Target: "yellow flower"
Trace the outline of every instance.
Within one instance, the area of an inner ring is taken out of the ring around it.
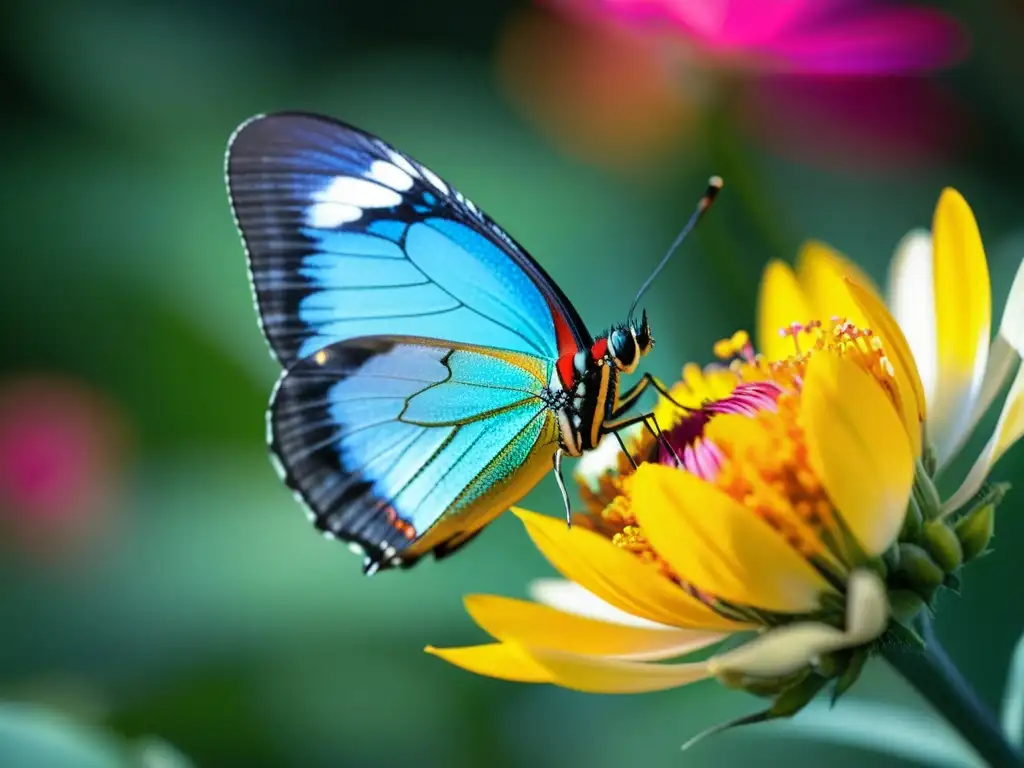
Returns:
[[[926,447],[932,450],[926,458],[941,471],[956,457],[1024,353],[1024,261],[1018,268],[995,340],[991,341],[992,303],[988,267],[979,231],[970,207],[957,191],[945,189],[935,209],[932,231],[913,230],[899,243],[890,268],[888,302],[898,328],[874,327],[894,349],[908,356],[907,367],[920,373],[920,415],[926,424]],[[788,339],[779,336],[777,329],[799,318],[839,315],[867,325],[880,313],[881,295],[856,267],[825,245],[811,241],[800,252],[795,271],[777,261],[769,265],[763,278],[759,311],[759,346],[770,360],[791,353]],[[1021,366],[1009,390],[996,429],[960,487],[942,505],[946,515],[956,511],[979,492],[991,468],[1024,433],[1024,370]]]
[[[494,640],[484,645],[426,650],[475,674],[599,693],[637,693],[685,685],[709,677],[772,699],[769,709],[733,724],[794,715],[831,680],[838,696],[854,684],[869,653],[882,646],[924,646],[914,624],[942,588],[957,589],[961,566],[986,551],[1002,487],[978,494],[980,479],[943,504],[932,478],[939,465],[953,455],[1024,349],[1024,270],[1019,270],[992,355],[987,354],[990,301],[984,254],[970,210],[957,193],[947,189],[936,212],[934,243],[927,251],[934,277],[934,355],[928,358],[914,322],[933,310],[908,300],[925,241],[916,234],[897,254],[895,318],[867,276],[822,243],[805,245],[795,270],[775,261],[767,267],[762,284],[758,330],[762,355],[742,331],[714,345],[721,362],[703,369],[689,364],[670,393],[683,409],[664,399],[654,411],[662,438],[638,427],[626,442],[640,469],[608,443],[579,464],[577,476],[587,508],[568,529],[562,520],[514,509],[535,544],[565,580],[545,580],[533,585],[533,602],[482,594],[466,597],[467,612]],[[994,436],[977,464],[981,478],[1024,429],[1019,373]],[[704,650],[700,659],[663,663]]]
[[[890,608],[883,579],[889,570],[881,557],[897,543],[914,483],[914,452],[898,413],[914,392],[902,390],[885,349],[868,330],[843,321],[826,327],[816,323],[794,330],[794,355],[773,364],[755,355],[744,333],[715,347],[731,364],[687,372],[673,394],[693,397],[692,411],[663,412],[667,444],[660,463],[643,463],[635,474],[621,464],[590,489],[590,513],[577,516],[571,529],[557,519],[515,509],[536,546],[567,581],[542,583],[535,591],[538,603],[481,594],[466,597],[467,612],[496,642],[477,646],[426,650],[472,672],[513,681],[550,683],[583,691],[610,693],[643,692],[679,686],[714,676],[725,683],[777,697],[772,717],[793,713],[830,679],[855,679],[868,647],[889,628]],[[669,664],[659,662],[752,634],[753,639],[700,660]],[[640,455],[649,455],[654,441],[639,434],[634,441]],[[682,468],[671,454],[682,455]]]

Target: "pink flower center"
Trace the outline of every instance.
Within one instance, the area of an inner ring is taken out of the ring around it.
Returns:
[[[675,453],[675,457],[663,444],[659,449],[659,463],[677,466],[676,456],[681,461],[684,469],[707,480],[714,480],[721,468],[724,457],[721,451],[704,433],[706,425],[717,415],[732,414],[753,416],[762,411],[776,412],[777,401],[783,389],[773,381],[740,382],[727,397],[705,403],[701,408],[689,414],[665,435],[668,444]]]

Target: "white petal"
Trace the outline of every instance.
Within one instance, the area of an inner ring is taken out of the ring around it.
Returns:
[[[752,641],[710,660],[710,667],[715,674],[722,672],[737,672],[754,677],[771,678],[788,675],[806,666],[824,654],[845,648],[866,644],[880,636],[888,626],[889,608],[885,587],[880,578],[871,571],[862,570],[852,573],[847,588],[847,614],[845,631],[817,622],[800,622],[769,631]]]
[[[999,331],[999,335],[1007,340],[1020,356],[1024,356],[1024,259],[1019,263],[1006,303]]]
[[[576,463],[574,474],[577,480],[596,490],[598,480],[607,473],[617,470],[619,454],[622,450],[614,434],[607,434],[602,438],[597,447],[585,453]]]
[[[574,582],[561,579],[538,579],[531,583],[529,590],[531,597],[538,602],[574,615],[634,627],[672,630],[676,628],[631,615],[609,604]]]
[[[888,281],[888,305],[908,341],[923,384],[926,400],[930,407],[934,401],[937,384],[937,341],[932,259],[933,255],[931,233],[921,228],[908,233],[898,244],[890,267]]]
[[[982,391],[973,416],[972,425],[986,412],[1012,369],[1024,359],[1024,259],[1018,268],[1008,296],[998,334],[992,345]],[[1024,434],[1024,367],[1018,373],[1004,403],[1000,417],[993,434],[960,487],[943,505],[943,513],[949,514],[965,503],[980,489],[992,467],[1013,443]]]
[[[975,406],[969,428],[961,440],[958,450],[969,437],[971,432],[981,418],[989,409],[1006,380],[1021,356],[1002,335],[998,335],[990,347],[986,370],[983,379],[982,388]]]
[[[976,403],[968,431],[961,440],[961,445],[969,436],[970,432],[981,418],[986,413],[1014,367],[1024,357],[1024,259],[1018,268],[1005,305],[1001,325],[989,351],[987,366],[984,374],[981,392]]]
[[[991,469],[1001,457],[1024,433],[1024,365],[1018,371],[1005,401],[997,424],[993,434],[960,487],[943,505],[942,511],[944,515],[951,513],[967,502],[982,486]]]

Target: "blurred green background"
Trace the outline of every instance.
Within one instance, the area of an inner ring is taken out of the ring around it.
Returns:
[[[793,722],[728,733],[682,755],[678,745],[706,726],[758,708],[758,701],[710,684],[643,697],[602,697],[476,678],[422,654],[424,644],[466,645],[482,638],[460,607],[468,591],[524,596],[529,580],[552,573],[514,520],[505,516],[456,559],[365,579],[355,556],[316,535],[266,460],[263,411],[276,371],[259,333],[223,183],[224,144],[236,124],[255,112],[300,108],[330,114],[377,133],[427,164],[474,199],[538,257],[595,330],[622,318],[635,289],[675,235],[711,172],[724,175],[727,187],[713,213],[653,288],[646,303],[659,341],[650,369],[672,380],[685,360],[707,361],[712,341],[753,323],[759,272],[768,258],[792,259],[803,238],[822,238],[858,261],[882,284],[894,244],[910,227],[927,226],[942,186],[957,186],[974,207],[988,250],[997,310],[1024,251],[1024,58],[1024,14],[1016,2],[957,4],[956,13],[975,41],[969,60],[951,72],[918,84],[897,80],[865,86],[826,81],[804,87],[799,98],[725,80],[678,78],[667,91],[644,93],[635,58],[599,41],[576,45],[572,28],[523,2],[355,3],[348,0],[50,0],[11,0],[0,26],[4,72],[3,166],[0,414],[13,421],[35,412],[69,459],[68,495],[24,508],[4,501],[0,604],[0,765],[398,766],[837,765],[960,765],[943,729],[880,661],[830,717],[816,707]],[[969,568],[962,598],[942,600],[937,632],[989,705],[998,706],[1011,650],[1024,624],[1019,598],[1024,500],[1017,492],[1001,509],[994,555]],[[548,478],[526,500],[529,508],[558,512],[557,491]],[[884,737],[886,722],[917,741],[923,752],[899,754],[899,739]],[[998,479],[1013,479],[1024,465],[1020,447],[998,467]],[[864,106],[829,115],[814,108],[836,102]],[[598,125],[592,114],[629,115],[620,124]]]

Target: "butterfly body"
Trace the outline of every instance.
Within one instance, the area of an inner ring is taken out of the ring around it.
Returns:
[[[327,535],[352,543],[364,553],[366,570],[411,565],[428,552],[442,558],[459,548],[536,484],[563,455],[580,456],[616,427],[651,380],[648,376],[626,392],[620,392],[620,375],[632,373],[653,344],[646,316],[593,339],[570,302],[537,262],[476,206],[425,167],[375,137],[327,118],[297,112],[255,117],[238,128],[228,144],[227,167],[229,198],[248,256],[251,281],[263,332],[283,369],[268,410],[268,437],[284,480],[308,508],[315,525]]]

